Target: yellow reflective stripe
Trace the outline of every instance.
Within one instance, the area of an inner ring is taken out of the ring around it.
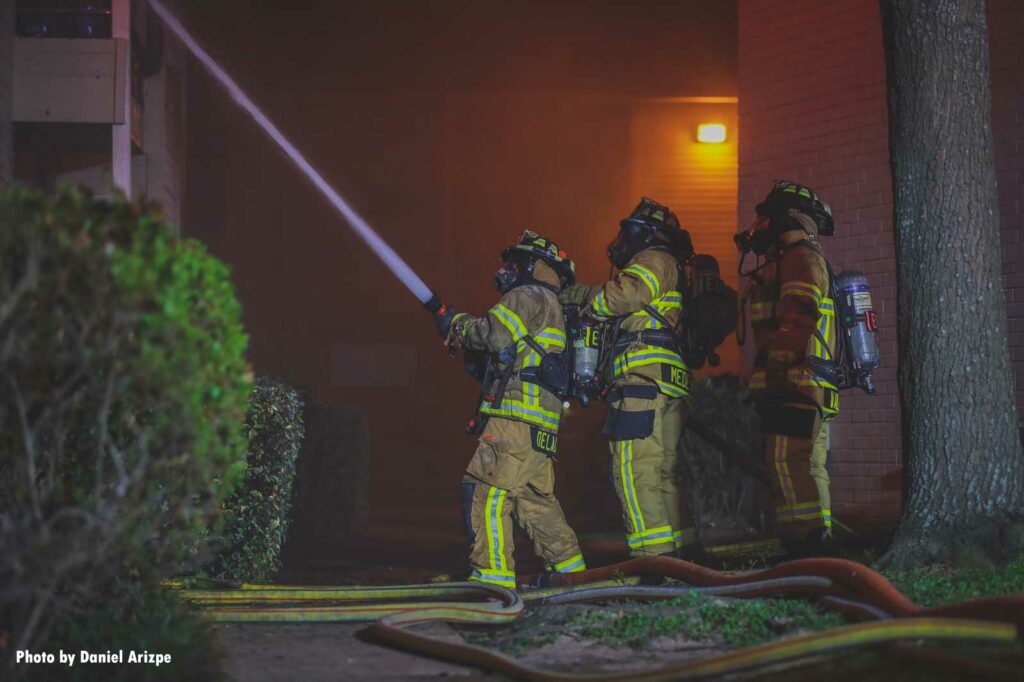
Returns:
[[[670,526],[661,526],[656,528],[644,530],[627,536],[627,543],[630,548],[642,547],[647,546],[674,542],[675,532]]]
[[[652,299],[657,298],[660,291],[660,282],[654,273],[644,266],[637,264],[633,264],[623,270],[623,274],[633,275],[644,283],[650,291]]]
[[[795,385],[799,387],[810,387],[837,390],[835,386],[826,380],[818,378],[810,370],[805,367],[790,368],[787,372],[787,380]],[[765,370],[761,367],[753,371],[748,386],[748,390],[761,390],[766,388]]]
[[[516,584],[514,571],[482,571],[474,569],[468,580],[472,581],[493,584],[515,589]]]
[[[677,549],[684,547],[697,541],[697,532],[695,527],[691,527],[684,529],[678,530],[673,533],[673,540]]]
[[[489,551],[490,567],[492,572],[507,571],[504,552],[505,548],[504,530],[502,520],[502,508],[507,491],[490,485],[486,502],[485,529]]]
[[[498,408],[492,407],[490,402],[486,401],[481,403],[480,412],[487,415],[514,418],[557,433],[560,421],[560,413],[553,412],[545,409],[539,405],[510,399],[503,399]],[[524,388],[529,384],[524,383]]]
[[[609,317],[613,316],[607,304],[603,289],[595,297],[591,305],[593,312],[598,315],[604,317]]]
[[[489,310],[490,314],[494,315],[499,322],[508,329],[512,336],[514,341],[518,341],[527,335],[528,331],[519,316],[502,304],[497,304]]]
[[[625,374],[628,370],[656,363],[662,363],[681,368],[686,369],[686,366],[679,355],[671,351],[649,347],[644,349],[626,352],[617,356],[613,362],[613,372],[617,377]]]
[[[827,529],[832,529],[832,518],[830,509],[822,509],[821,515]]]
[[[820,509],[820,503],[816,500],[811,502],[801,503],[777,507],[777,512],[782,512],[795,511],[807,509]]]
[[[793,281],[795,282],[788,282],[781,287],[779,295],[780,298],[787,296],[802,296],[807,297],[814,301],[816,307],[820,305],[823,297],[822,291],[815,284]]]
[[[633,479],[632,461],[633,457],[633,441],[617,441],[617,446],[620,451],[620,476],[622,483],[624,499],[631,526],[635,534],[644,531],[644,521],[639,506]]]
[[[796,495],[791,476],[788,467],[788,437],[773,433],[774,439],[773,464],[779,481],[780,487],[788,508],[792,508],[796,503]]]
[[[534,338],[545,348],[564,348],[566,344],[566,336],[564,332],[553,327],[549,327],[536,334]]]
[[[762,321],[774,317],[774,302],[753,303],[751,305],[751,321]]]
[[[823,520],[822,515],[820,511],[815,511],[815,512],[799,515],[792,515],[776,516],[775,523],[785,523],[812,520]],[[830,526],[830,521],[828,525]]]
[[[554,564],[553,567],[555,571],[565,573],[582,571],[586,569],[586,564],[581,553],[573,556],[563,561]]]
[[[682,397],[688,395],[689,393],[675,385],[655,379],[655,383],[658,385],[659,391],[671,397]]]

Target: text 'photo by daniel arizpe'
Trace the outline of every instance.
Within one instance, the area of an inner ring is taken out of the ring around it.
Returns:
[[[60,664],[72,667],[78,664],[82,665],[95,664],[134,664],[149,665],[157,667],[171,663],[172,654],[130,650],[126,652],[122,648],[115,651],[108,650],[100,653],[83,650],[76,652],[61,649],[55,654],[51,652],[35,652],[27,650],[19,650],[16,654],[16,663],[21,664]]]

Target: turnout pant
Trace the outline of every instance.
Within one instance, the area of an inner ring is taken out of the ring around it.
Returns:
[[[690,406],[689,398],[670,398],[649,384],[633,384],[619,387],[611,400],[605,430],[610,439],[612,482],[620,501],[630,554],[635,557],[658,555],[677,550],[697,542],[697,535],[692,520],[681,499],[676,472],[679,442]]]
[[[825,467],[827,454],[828,426],[814,405],[798,402],[762,406],[760,410],[763,424],[765,464],[772,477],[772,493],[777,531],[783,540],[801,540],[814,530],[823,529],[831,533],[831,520],[829,478]]]
[[[516,585],[513,552],[513,519],[524,528],[533,543],[536,554],[543,559],[548,570],[562,572],[582,571],[586,568],[576,535],[569,526],[554,493],[554,473],[552,458],[534,446],[546,447],[554,437],[522,422],[492,417],[487,422],[475,453],[468,466],[463,481],[464,517],[469,545],[470,580],[492,583],[513,589]]]

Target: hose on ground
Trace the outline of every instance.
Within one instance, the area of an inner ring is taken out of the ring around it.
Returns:
[[[522,593],[478,582],[376,587],[244,586],[234,589],[184,589],[176,583],[180,595],[203,607],[208,618],[221,622],[373,622],[367,632],[383,644],[437,658],[540,682],[568,680],[687,679],[732,672],[814,654],[911,639],[938,640],[959,639],[1011,642],[1024,627],[1024,594],[930,608],[916,606],[878,573],[859,563],[837,559],[804,559],[741,575],[726,574],[670,557],[649,557],[592,570],[556,576],[561,584]],[[786,594],[817,594],[823,605],[871,622],[776,641],[682,665],[611,675],[585,675],[538,669],[492,650],[437,638],[411,629],[414,625],[431,622],[501,625],[515,621],[529,605],[584,603],[626,599],[645,600],[670,599],[694,592],[706,595],[748,597]],[[677,579],[682,585],[640,585],[640,579],[653,577]]]

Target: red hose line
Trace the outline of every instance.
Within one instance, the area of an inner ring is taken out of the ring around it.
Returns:
[[[738,575],[729,575],[679,559],[668,557],[644,557],[609,566],[573,573],[554,575],[553,584],[566,586],[611,579],[616,575],[671,578],[699,586],[737,585],[769,579],[802,576],[815,576],[829,578],[839,590],[839,596],[866,603],[896,617],[942,617],[979,619],[1015,624],[1020,632],[1024,632],[1024,594],[928,608],[919,607],[897,590],[884,576],[864,565],[848,560],[832,558],[814,558],[791,561],[764,570]]]

